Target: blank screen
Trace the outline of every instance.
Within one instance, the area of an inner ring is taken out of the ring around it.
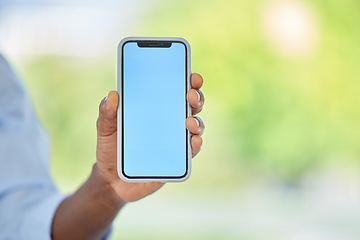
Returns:
[[[186,174],[187,168],[187,134],[185,125],[186,113],[186,48],[183,43],[173,42],[170,47],[139,47],[136,42],[127,42],[123,47],[123,89],[122,93],[123,111],[123,173],[128,177],[180,177]]]

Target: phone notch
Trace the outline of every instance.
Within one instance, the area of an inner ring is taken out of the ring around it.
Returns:
[[[139,47],[156,48],[170,48],[172,44],[172,42],[168,41],[137,41],[138,48]]]

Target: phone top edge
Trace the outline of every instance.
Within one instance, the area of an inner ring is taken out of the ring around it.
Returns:
[[[117,49],[118,55],[118,61],[121,54],[123,46],[128,42],[145,41],[149,40],[150,41],[166,41],[179,42],[183,43],[186,47],[186,51],[188,55],[188,60],[190,64],[191,54],[191,48],[189,42],[185,39],[181,37],[126,37],[122,39],[119,41]],[[191,69],[190,72],[191,74]]]
[[[118,45],[118,50],[120,50],[120,46],[124,45],[126,42],[135,41],[148,41],[146,40],[153,41],[175,41],[184,43],[190,50],[190,45],[188,41],[185,39],[181,37],[126,37],[122,39],[121,39]]]

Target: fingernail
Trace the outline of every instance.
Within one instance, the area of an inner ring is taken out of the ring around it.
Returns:
[[[199,92],[196,90],[195,90],[197,94],[198,100],[199,103],[201,98],[201,97]]]
[[[200,123],[198,119],[196,117],[194,118],[196,121],[198,129],[200,127]]]
[[[106,96],[104,102],[105,100],[105,104],[107,102],[108,96]]]

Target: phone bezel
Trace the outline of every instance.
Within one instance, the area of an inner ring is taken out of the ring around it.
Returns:
[[[186,51],[185,61],[186,81],[186,89],[185,96],[186,96],[186,92],[190,90],[190,79],[191,73],[190,66],[190,45],[185,39],[176,37],[172,38],[168,37],[126,37],[119,42],[118,49],[117,76],[117,90],[119,94],[119,102],[117,116],[118,135],[117,138],[118,143],[117,160],[117,169],[119,177],[123,180],[129,182],[148,182],[152,181],[167,182],[180,182],[184,181],[188,179],[191,173],[191,162],[192,158],[190,140],[190,132],[186,129],[186,137],[187,141],[186,146],[186,170],[184,175],[180,176],[129,176],[124,173],[124,168],[123,153],[124,155],[123,146],[124,135],[123,132],[123,93],[123,49],[126,43],[132,42],[147,41],[172,42],[171,43],[177,42],[184,44]],[[186,117],[191,116],[191,110],[190,106],[184,97],[186,104]]]

